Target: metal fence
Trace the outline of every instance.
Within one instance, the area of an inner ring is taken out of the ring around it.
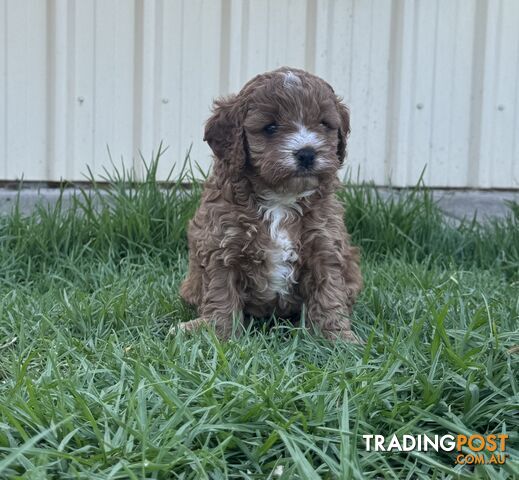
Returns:
[[[210,164],[210,151],[202,141],[203,128],[213,97],[238,90],[251,75],[283,65],[305,68],[326,78],[350,105],[352,120],[348,165],[354,178],[399,186],[414,185],[425,167],[424,179],[427,185],[444,187],[519,188],[519,0],[140,0],[0,0],[0,179],[55,180],[82,180],[88,164],[97,176],[110,166],[107,145],[116,164],[133,165],[142,173],[139,151],[148,159],[161,140],[170,147],[163,158],[158,173],[164,178],[175,162],[177,170],[192,143],[191,158],[207,170]]]

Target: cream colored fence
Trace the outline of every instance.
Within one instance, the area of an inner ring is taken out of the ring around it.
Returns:
[[[0,179],[56,180],[63,178],[80,181],[88,163],[97,175],[109,164],[107,145],[115,162],[140,167],[137,151],[141,150],[146,158],[162,139],[169,147],[159,171],[163,178],[175,162],[179,164],[192,143],[192,158],[207,170],[210,159],[208,147],[202,142],[203,124],[215,95],[236,91],[252,75],[284,64],[307,69],[325,77],[347,101],[353,114],[348,163],[354,176],[380,184],[413,185],[426,165],[425,182],[432,186],[519,188],[519,0],[184,0],[0,0]]]

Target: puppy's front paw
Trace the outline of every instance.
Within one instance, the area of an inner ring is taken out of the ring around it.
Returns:
[[[179,333],[177,332],[182,332],[191,333],[195,332],[203,326],[209,324],[209,320],[202,318],[198,318],[187,322],[183,322],[175,325],[170,328],[168,335],[173,335]]]
[[[328,339],[334,341],[339,340],[343,340],[349,343],[363,345],[365,342],[352,331],[352,330],[344,328],[345,329],[333,330],[324,330],[323,335]]]
[[[169,334],[176,334],[179,332],[185,332],[189,334],[193,334],[200,329],[208,326],[214,328],[216,336],[220,339],[225,340],[229,339],[233,333],[233,323],[231,320],[223,319],[215,319],[211,320],[203,317],[200,317],[190,321],[181,323],[171,327]],[[235,336],[239,336],[241,332],[241,328],[236,328],[234,331]]]

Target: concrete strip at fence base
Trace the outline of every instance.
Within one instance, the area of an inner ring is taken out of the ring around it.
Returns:
[[[509,202],[514,202],[519,204],[519,191],[461,191],[435,190],[432,195],[444,213],[451,218],[458,220],[465,218],[472,219],[476,214],[478,221],[487,221],[492,218],[500,218],[504,217],[510,213]]]
[[[471,219],[476,215],[479,221],[485,221],[491,218],[503,218],[510,212],[507,202],[519,202],[519,191],[488,191],[466,190],[461,191],[445,190],[433,190],[433,197],[445,214],[456,221],[465,218]],[[0,214],[7,214],[13,210],[19,195],[19,209],[24,214],[30,213],[37,204],[48,205],[54,205],[60,197],[60,190],[56,188],[25,188],[19,191],[0,187]],[[64,208],[72,203],[71,198],[75,195],[79,195],[79,190],[70,188],[64,189],[62,200]],[[400,194],[402,190],[391,191],[381,187],[382,195]]]

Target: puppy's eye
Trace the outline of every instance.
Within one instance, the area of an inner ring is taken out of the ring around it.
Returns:
[[[273,123],[266,125],[263,129],[263,130],[267,135],[272,135],[277,131],[278,127],[279,126],[275,123]]]
[[[321,120],[320,124],[326,128],[330,130],[331,130],[335,129],[331,126],[330,122],[329,124],[326,120]]]

